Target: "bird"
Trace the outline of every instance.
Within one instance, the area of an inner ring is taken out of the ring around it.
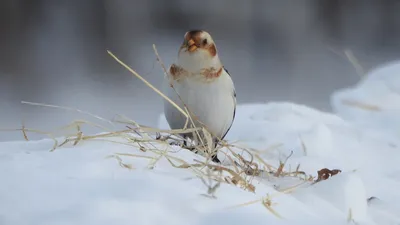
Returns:
[[[201,30],[190,30],[185,33],[183,42],[179,49],[177,60],[171,64],[167,72],[167,78],[164,83],[166,89],[166,96],[184,110],[185,105],[194,119],[194,123],[196,127],[204,127],[211,133],[214,149],[216,148],[220,140],[223,140],[231,128],[235,118],[236,112],[236,93],[234,84],[230,74],[221,62],[215,43],[211,36],[207,31]],[[164,115],[171,129],[183,129],[188,119],[169,102],[164,99]],[[180,134],[184,139],[184,145],[187,145],[186,138],[193,139],[193,133]],[[221,163],[215,152],[211,157],[213,162]]]

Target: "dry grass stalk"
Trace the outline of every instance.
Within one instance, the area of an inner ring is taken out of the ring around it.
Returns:
[[[127,164],[123,163],[123,161],[119,156],[115,155],[111,155],[111,156],[106,157],[109,158],[115,158],[118,162],[121,167],[131,170],[135,169],[134,168],[131,164]]]
[[[342,102],[345,105],[356,107],[361,109],[369,111],[373,111],[378,112],[383,110],[378,106],[370,104],[364,103],[358,101],[346,99],[342,100]]]
[[[65,110],[74,111],[79,113],[88,115],[89,116],[97,119],[108,123],[111,125],[113,125],[113,123],[112,122],[101,117],[97,115],[81,110],[69,107],[53,105],[49,104],[39,103],[25,101],[21,101],[22,104],[26,104],[34,106],[39,106],[51,108],[63,109]]]
[[[133,74],[143,82],[154,91],[161,96],[171,104],[184,115],[187,117],[189,116],[186,112],[181,109],[178,105],[165,95],[151,84],[141,76],[135,71],[128,66],[117,57],[110,51],[107,51],[110,56],[114,58],[117,62],[127,69],[127,70]]]
[[[257,203],[262,202],[262,199],[259,199],[251,201],[248,202],[233,206],[226,208],[227,209],[234,209],[247,206],[252,205]]]
[[[352,223],[351,222],[355,224],[357,224],[353,218],[352,210],[350,207],[348,211],[347,221],[348,223]]]
[[[233,206],[227,208],[228,210],[230,209],[234,209],[242,207],[244,207],[258,203],[260,203],[266,208],[275,216],[278,218],[283,219],[283,217],[275,211],[272,207],[274,204],[271,199],[270,196],[267,195],[267,196],[261,199],[259,199],[248,202]]]
[[[53,147],[49,150],[52,151],[54,151],[58,146],[58,141],[54,136],[52,132],[47,132],[35,129],[33,129],[27,128],[23,126],[22,128],[12,129],[0,129],[0,131],[21,131],[24,137],[25,136],[26,136],[25,140],[29,141],[28,134],[28,133],[32,133],[41,134],[46,136],[54,141]]]
[[[283,170],[284,167],[287,162],[288,159],[293,155],[293,151],[291,151],[291,152],[287,158],[286,158],[284,162],[280,162],[280,164],[278,168],[275,173],[275,176],[278,177],[282,174]]]
[[[354,55],[352,51],[348,49],[344,50],[344,52],[345,55],[349,61],[353,66],[360,77],[362,79],[364,78],[366,73],[365,72],[363,68],[358,60]]]
[[[307,156],[307,148],[300,134],[299,137],[302,148],[303,151],[305,156]]]
[[[346,60],[350,62],[350,63],[354,68],[357,73],[361,79],[364,79],[366,77],[366,73],[364,68],[361,65],[361,64],[358,59],[354,56],[353,52],[349,49],[346,49],[342,51],[339,51],[332,48],[329,48],[329,50],[330,50],[336,54],[344,58],[346,58]]]
[[[275,211],[272,207],[273,204],[271,199],[270,199],[268,195],[267,197],[265,197],[262,201],[263,206],[267,208],[272,214],[281,219],[283,219],[283,217]]]

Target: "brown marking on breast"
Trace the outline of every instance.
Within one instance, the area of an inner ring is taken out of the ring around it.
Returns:
[[[219,69],[218,70],[213,67],[209,68],[207,68],[202,70],[201,74],[205,77],[205,79],[209,81],[214,79],[220,77],[223,71],[223,67],[222,67]]]
[[[170,66],[169,73],[173,79],[173,80],[177,81],[181,79],[186,76],[188,75],[186,74],[188,74],[186,70],[185,70],[181,67],[180,67],[175,64],[173,64]]]

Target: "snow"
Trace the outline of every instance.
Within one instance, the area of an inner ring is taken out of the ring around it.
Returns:
[[[315,177],[321,168],[340,169],[341,173],[314,184],[292,176],[276,177],[267,173],[253,178],[254,193],[233,185],[222,183],[215,193],[215,198],[207,196],[207,186],[197,177],[193,169],[174,168],[166,158],[160,156],[151,151],[143,152],[132,145],[124,145],[108,141],[124,141],[123,137],[104,140],[84,141],[75,146],[69,144],[50,152],[54,143],[50,138],[36,141],[0,142],[0,225],[10,225],[47,224],[51,225],[72,224],[76,225],[129,224],[151,225],[156,224],[194,224],[199,225],[222,224],[349,224],[400,224],[399,208],[400,194],[398,188],[400,184],[400,146],[400,113],[400,74],[400,63],[393,63],[374,70],[355,86],[335,92],[332,96],[332,105],[336,114],[322,112],[305,106],[287,102],[273,102],[266,104],[238,105],[235,123],[226,139],[232,142],[258,150],[257,154],[267,163],[275,167],[287,159],[284,171],[294,171],[299,164],[299,170]],[[203,157],[174,146],[157,144],[158,149],[168,150],[168,155],[194,164],[194,159],[202,161]],[[374,106],[361,108],[346,104],[346,99]],[[127,168],[122,167],[116,157],[118,153],[136,154],[136,157],[119,155]],[[159,128],[169,128],[162,114],[159,123]],[[272,212],[262,204],[262,199],[271,201]],[[161,158],[157,162],[146,157]],[[172,160],[177,165],[183,164],[178,160]],[[220,151],[220,160],[226,156]],[[228,167],[229,163],[225,160],[223,164]],[[246,154],[237,149],[238,153]]]
[[[378,137],[392,142],[396,145],[400,144],[399,134],[400,132],[400,117],[398,116],[400,112],[400,62],[391,62],[374,69],[370,72],[365,79],[358,83],[356,86],[336,91],[332,96],[331,101],[334,111],[343,118],[348,120],[355,124],[360,128],[367,129],[372,133]],[[346,101],[362,103],[368,107],[369,105],[371,110],[366,110],[361,107],[351,106],[345,103]]]

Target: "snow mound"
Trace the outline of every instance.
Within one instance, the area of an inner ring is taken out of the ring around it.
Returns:
[[[331,168],[341,168],[345,170],[364,169],[373,172],[391,170],[391,167],[372,168],[371,166],[378,160],[386,161],[389,164],[395,164],[399,158],[388,159],[386,155],[392,153],[397,149],[384,140],[378,139],[368,132],[366,132],[336,115],[323,112],[301,105],[290,103],[270,103],[266,104],[238,105],[236,113],[237,116],[229,134],[227,136],[227,140],[238,142],[243,145],[259,150],[260,155],[265,157],[267,162],[272,164],[276,164],[278,160],[283,160],[291,154],[292,154],[288,161],[294,169],[300,162],[303,169],[310,173],[316,174],[316,171],[324,167]],[[158,125],[163,128],[167,128],[167,124],[162,114]]]
[[[257,173],[255,177],[250,175],[248,168],[240,168],[228,163],[224,152],[231,154],[226,147],[219,152],[219,158],[224,160],[223,165],[213,168],[223,168],[220,173],[221,183],[215,181],[218,172],[207,170],[202,156],[176,146],[158,142],[151,143],[147,148],[142,148],[146,143],[140,142],[141,135],[132,135],[140,141],[132,142],[120,136],[79,142],[76,146],[65,145],[52,152],[53,140],[46,139],[39,141],[0,143],[0,176],[2,180],[0,187],[0,224],[76,224],[80,225],[131,224],[149,225],[158,224],[183,224],[208,225],[225,223],[233,225],[240,224],[346,224],[350,223],[387,225],[400,223],[398,203],[400,199],[400,169],[397,165],[400,160],[400,150],[386,136],[397,137],[397,129],[386,129],[384,124],[377,125],[384,120],[366,121],[380,127],[382,134],[375,130],[366,128],[366,123],[357,119],[351,120],[351,106],[337,105],[344,117],[319,111],[303,105],[276,102],[268,104],[238,105],[235,122],[227,137],[235,152],[249,158],[249,151],[258,167],[252,171]],[[322,169],[341,170],[337,175],[323,178],[321,174]],[[159,120],[159,128],[169,128],[162,114]],[[251,184],[253,188],[243,188],[242,180]],[[380,114],[381,118],[394,115]],[[215,175],[206,177],[207,172]],[[334,100],[340,95],[339,91]],[[237,174],[241,179],[236,179]]]
[[[387,140],[399,145],[400,129],[400,62],[393,62],[381,66],[371,71],[355,86],[337,91],[333,93],[331,99],[333,111],[345,119],[351,121],[361,128],[368,129],[376,135]]]

